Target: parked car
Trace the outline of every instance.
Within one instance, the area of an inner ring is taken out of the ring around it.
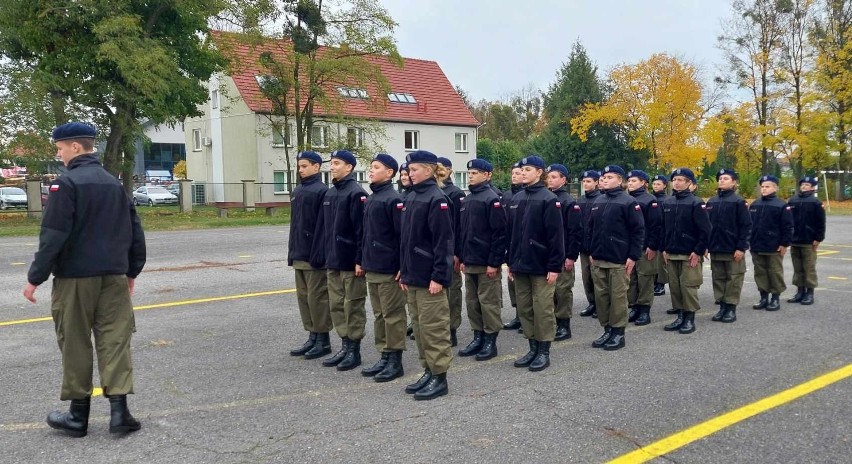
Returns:
[[[157,204],[177,204],[178,198],[163,187],[159,186],[142,186],[133,191],[133,203],[136,205],[144,205],[153,206]]]
[[[180,189],[180,185],[177,183],[172,183],[166,187],[167,191],[172,194],[178,197],[179,197]]]
[[[28,205],[26,192],[22,189],[17,187],[0,187],[0,209],[5,210],[11,208],[22,208],[26,209]]]

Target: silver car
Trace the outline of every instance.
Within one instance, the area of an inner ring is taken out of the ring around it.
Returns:
[[[0,187],[0,209],[5,210],[11,208],[22,208],[26,209],[28,205],[27,202],[27,194],[23,189],[16,187]]]
[[[144,205],[153,206],[159,204],[178,204],[178,197],[170,193],[164,187],[158,186],[142,186],[133,191],[133,201],[134,205]]]

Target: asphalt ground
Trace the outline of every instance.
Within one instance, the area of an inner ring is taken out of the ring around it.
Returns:
[[[674,448],[652,462],[710,463],[747,462],[848,462],[852,453],[852,378],[845,378],[744,420],[725,420],[715,433],[684,436],[676,433],[851,364],[852,340],[848,335],[850,307],[851,217],[829,217],[829,232],[818,262],[820,282],[814,307],[786,304],[775,314],[749,309],[758,296],[749,272],[736,324],[715,323],[708,262],[694,335],[664,332],[661,327],[671,321],[669,295],[655,298],[651,326],[627,328],[627,348],[608,353],[589,346],[602,330],[595,319],[574,317],[572,340],[554,343],[550,368],[537,374],[512,367],[512,361],[526,352],[527,342],[515,332],[502,332],[498,339],[499,357],[484,363],[456,356],[449,372],[450,395],[433,401],[415,402],[401,390],[421,374],[413,341],[404,355],[406,377],[381,385],[361,376],[360,369],[342,373],[286,353],[305,339],[297,311],[292,270],[286,266],[286,227],[148,233],[149,258],[134,295],[138,331],[132,342],[137,393],[129,398],[132,412],[143,424],[143,430],[123,438],[108,434],[108,402],[101,397],[94,399],[88,437],[73,440],[45,426],[47,412],[68,407],[58,399],[62,371],[49,311],[50,285],[38,289],[36,306],[24,300],[20,293],[37,241],[33,238],[0,238],[0,462],[222,462],[606,462],[668,437]],[[362,350],[365,366],[378,358],[372,342],[372,316],[368,316],[367,335]],[[575,292],[575,313],[586,305],[578,277]],[[471,339],[466,318],[460,330],[460,348]],[[787,257],[785,275],[789,283],[793,272]],[[628,463],[652,458],[627,455]],[[505,321],[513,316],[506,296]]]

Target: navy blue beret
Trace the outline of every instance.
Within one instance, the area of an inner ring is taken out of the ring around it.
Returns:
[[[808,176],[806,175],[799,180],[799,184],[805,183],[809,183],[815,187],[818,185],[819,180],[817,176]]]
[[[561,173],[566,179],[569,175],[569,169],[565,166],[561,164],[552,164],[547,167],[546,171],[549,172],[555,171]]]
[[[641,170],[632,170],[628,172],[627,172],[626,176],[628,179],[632,177],[636,177],[646,182],[650,181],[649,180],[649,175],[645,172]]]
[[[666,176],[662,174],[659,174],[653,177],[653,181],[661,181],[665,184],[663,185],[667,185],[669,181],[667,177]]]
[[[765,175],[759,178],[759,184],[761,184],[765,182],[772,182],[776,184],[777,185],[779,184],[779,180],[776,176],[770,175]]]
[[[399,172],[406,171],[404,172],[408,172],[409,171],[408,167],[408,163],[404,162],[399,166]]]
[[[336,158],[341,160],[355,167],[357,163],[355,156],[351,152],[344,150],[337,150],[331,153],[331,157],[332,159]]]
[[[450,168],[452,168],[452,163],[448,158],[444,157],[437,157],[437,163],[441,164],[445,167]]]
[[[375,155],[372,159],[372,161],[377,161],[387,167],[393,170],[395,175],[398,170],[398,164],[396,160],[391,156],[384,153],[380,153]]]
[[[512,165],[512,169],[517,169],[521,167],[520,162],[517,162]]]
[[[581,178],[591,178],[595,180],[597,180],[600,178],[601,174],[599,171],[595,170],[587,170],[582,173]]]
[[[608,165],[601,171],[601,175],[602,175],[606,173],[612,173],[620,175],[621,177],[625,177],[625,172],[623,168],[617,165]]]
[[[437,164],[438,160],[437,156],[430,152],[423,150],[419,150],[410,153],[406,156],[406,160],[407,164],[417,163],[430,164]]]
[[[311,151],[305,151],[297,154],[296,159],[300,160],[304,159],[316,164],[322,164],[323,162],[322,158],[318,153]]]
[[[725,169],[721,169],[717,172],[716,177],[717,181],[719,180],[720,176],[724,175],[728,175],[734,180],[739,180],[739,178],[738,174],[735,170],[731,169],[723,168]]]
[[[545,169],[545,163],[543,159],[538,156],[533,155],[522,158],[519,162],[519,167],[530,166],[536,167],[541,169]]]
[[[52,138],[54,142],[80,138],[95,138],[97,134],[96,130],[93,126],[80,122],[70,122],[56,127],[52,133]]]
[[[691,169],[687,168],[676,168],[671,174],[670,178],[673,180],[675,176],[680,176],[685,177],[693,183],[697,183],[696,177]]]
[[[468,161],[467,165],[467,169],[473,169],[485,172],[489,172],[489,173],[493,171],[493,167],[491,163],[483,159],[476,158]]]

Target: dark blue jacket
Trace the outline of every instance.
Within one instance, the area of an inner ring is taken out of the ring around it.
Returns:
[[[590,208],[589,222],[587,230],[591,237],[589,241],[590,247],[590,255],[593,259],[620,264],[625,264],[628,258],[638,262],[642,254],[645,234],[644,221],[641,208],[634,198],[624,193],[621,187],[601,191]]]
[[[629,193],[637,202],[641,206],[645,228],[645,237],[643,245],[643,249],[650,249],[654,251],[659,251],[663,241],[662,208],[655,196],[648,193],[645,187],[641,187]]]
[[[687,190],[676,192],[663,203],[663,215],[664,241],[662,250],[670,254],[688,255],[692,253],[703,256],[708,247],[712,227],[706,210],[706,206],[702,200]]]
[[[451,215],[453,222],[453,230],[456,237],[460,236],[461,225],[460,216],[463,201],[465,197],[465,193],[448,178],[444,182],[444,187],[441,189],[446,196],[451,200]],[[454,246],[454,256],[460,256],[460,250],[459,245],[457,242]]]
[[[791,209],[794,221],[794,230],[792,244],[807,244],[811,245],[814,241],[820,242],[824,241],[825,237],[826,220],[824,207],[821,201],[814,195],[815,191],[801,192],[789,200],[788,204]]]
[[[454,238],[450,202],[444,193],[438,188],[435,180],[429,180],[414,185],[405,200],[401,220],[400,263],[401,271],[401,282],[410,286],[428,288],[430,281],[434,281],[446,287],[450,285],[452,279]]]
[[[336,182],[326,193],[322,203],[314,247],[319,247],[316,260],[311,262],[311,266],[319,268],[323,266],[331,270],[354,271],[359,253],[358,249],[362,243],[364,208],[368,196],[366,192],[357,182],[352,173]],[[319,260],[321,253],[323,260]]]
[[[51,273],[57,278],[76,278],[115,275],[123,275],[136,279],[146,263],[146,247],[144,233],[135,209],[119,181],[103,168],[95,154],[80,155],[69,162],[66,172],[51,184],[49,199],[42,221],[38,248],[28,273],[28,282],[34,285],[40,285],[48,279]]]
[[[460,234],[457,238],[461,252],[460,259],[463,264],[468,265],[488,266],[499,268],[505,260],[507,245],[507,219],[499,198],[489,184],[470,185],[470,195],[466,196],[462,204]]]
[[[590,247],[591,235],[588,230],[588,226],[589,222],[592,204],[601,194],[601,192],[598,188],[589,192],[587,192],[577,200],[579,206],[580,206],[583,219],[582,223],[583,227],[583,237],[581,243],[580,252],[588,255],[590,251]]]
[[[779,246],[790,246],[792,242],[794,226],[793,217],[790,207],[774,193],[756,200],[750,205],[749,210],[752,220],[751,251],[755,253],[767,253],[776,252]]]
[[[370,187],[373,193],[367,199],[364,211],[364,226],[361,250],[361,256],[356,257],[356,262],[360,263],[363,270],[371,272],[386,274],[395,274],[400,270],[399,261],[400,221],[404,202],[394,189],[391,181],[378,184],[371,184]]]
[[[288,265],[292,266],[294,261],[316,262],[318,251],[313,245],[317,231],[316,227],[320,213],[323,200],[328,188],[321,180],[320,173],[302,179],[300,184],[296,186],[291,195],[291,218],[288,247]]]
[[[583,237],[583,218],[581,208],[572,195],[568,193],[567,188],[563,186],[553,192],[559,200],[563,218],[563,227],[565,258],[577,261]]]
[[[744,252],[748,250],[751,233],[752,223],[747,204],[744,199],[733,190],[721,190],[707,201],[706,207],[712,227],[708,248],[710,253],[731,254],[738,250]]]
[[[509,219],[511,234],[511,240],[508,256],[508,265],[511,272],[538,275],[545,275],[549,272],[560,273],[564,262],[564,237],[562,215],[559,201],[553,193],[546,189],[543,183],[539,182],[528,186],[513,196],[509,211]]]

